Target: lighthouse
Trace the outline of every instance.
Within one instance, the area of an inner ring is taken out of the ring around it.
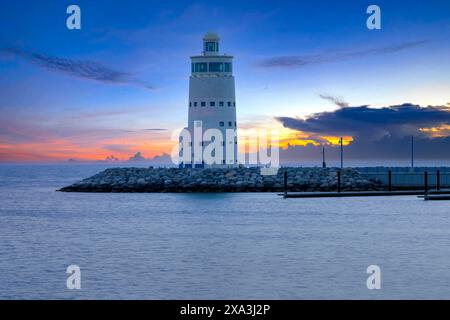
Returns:
[[[203,49],[202,54],[191,57],[191,73],[189,81],[188,121],[187,130],[192,138],[188,149],[184,143],[180,153],[186,152],[183,159],[179,167],[195,168],[212,167],[228,167],[237,165],[236,109],[235,84],[233,73],[233,56],[220,53],[219,36],[213,32],[207,32],[203,38]],[[213,143],[221,148],[211,149]]]

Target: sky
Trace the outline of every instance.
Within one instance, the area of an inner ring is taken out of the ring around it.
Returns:
[[[241,1],[102,1],[45,1],[1,0],[0,5],[0,162],[48,162],[74,160],[100,160],[113,156],[124,161],[137,152],[148,158],[170,152],[174,144],[171,138],[174,131],[187,125],[189,57],[201,53],[203,33],[216,31],[221,36],[221,52],[234,55],[238,128],[243,131],[252,128],[278,129],[282,137],[283,155],[295,162],[321,161],[322,145],[330,149],[330,155],[336,154],[338,137],[343,136],[350,158],[365,161],[376,159],[380,163],[408,159],[408,142],[413,135],[417,142],[417,157],[441,163],[450,159],[450,2],[445,0],[411,1]],[[381,10],[381,30],[369,30],[366,26],[367,6],[377,4]],[[67,6],[77,4],[81,10],[81,31],[66,28]]]

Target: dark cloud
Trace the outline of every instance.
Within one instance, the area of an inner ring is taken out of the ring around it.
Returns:
[[[349,105],[348,103],[344,101],[341,97],[337,97],[327,94],[320,94],[319,96],[323,99],[327,100],[338,106],[342,108],[343,107],[348,107]]]
[[[313,114],[304,119],[288,117],[280,117],[276,118],[285,127],[307,133],[311,139],[324,143],[327,141],[322,136],[352,136],[354,140],[345,149],[345,155],[347,159],[356,160],[377,160],[380,165],[386,164],[385,160],[402,159],[407,162],[410,156],[411,136],[415,137],[415,148],[417,157],[426,160],[440,159],[450,161],[450,109],[445,106],[431,106],[423,107],[411,104],[403,104],[379,108],[373,108],[368,106],[350,107],[343,107],[334,111]],[[280,156],[284,162],[292,162],[304,160],[310,160],[319,161],[320,157],[321,147],[309,145],[305,147],[295,146],[281,151]],[[339,159],[339,151],[336,146],[328,145],[328,156],[335,159]]]
[[[139,86],[151,90],[155,88],[138,79],[136,79],[129,73],[108,68],[92,61],[82,60],[75,60],[50,56],[34,52],[30,52],[19,48],[7,48],[1,50],[1,52],[11,54],[21,58],[29,63],[36,65],[49,70],[64,73],[78,78],[87,79],[109,84],[125,84]]]
[[[284,56],[269,58],[264,60],[259,63],[259,67],[300,67],[319,64],[331,63],[369,56],[381,55],[393,53],[413,48],[424,44],[428,42],[428,40],[417,40],[419,41],[414,41],[391,45],[378,48],[374,48],[341,53],[328,53],[316,55],[294,56]]]
[[[344,107],[331,112],[325,112],[313,114],[304,119],[288,117],[277,117],[276,119],[281,122],[283,126],[315,135],[347,135],[351,136],[356,140],[378,140],[386,136],[393,137],[402,137],[407,135],[428,134],[418,130],[421,128],[439,127],[450,124],[450,112],[448,108],[444,106],[434,106],[422,107],[418,105],[408,104],[399,105],[380,108],[373,108],[368,106],[350,107]]]

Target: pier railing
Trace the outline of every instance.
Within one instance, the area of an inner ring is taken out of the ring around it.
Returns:
[[[337,170],[334,174],[336,176],[332,179],[336,182],[331,185],[335,186],[330,191],[339,193],[342,191],[367,191],[374,190],[387,192],[392,191],[400,192],[403,191],[419,191],[424,193],[444,191],[449,193],[450,189],[450,171],[442,171],[438,169],[430,171],[424,170],[409,172],[401,172],[392,170],[388,170],[372,172],[364,170],[363,172],[358,170],[361,176],[374,182],[377,187],[373,188],[373,186],[368,190],[364,190],[357,186],[353,186],[346,176],[341,170]],[[288,172],[284,171],[284,196],[290,191],[292,191],[288,182]]]
[[[439,170],[434,171],[412,172],[408,173],[404,172],[394,172],[390,170],[384,172],[370,172],[362,173],[362,175],[381,182],[388,190],[404,190],[408,189],[413,190],[419,189],[430,190],[438,190],[446,188],[450,188],[450,172],[442,172]]]

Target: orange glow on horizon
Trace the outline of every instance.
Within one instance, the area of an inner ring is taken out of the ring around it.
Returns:
[[[319,137],[321,138],[331,145],[340,145],[340,137],[336,136],[323,136]],[[344,136],[342,137],[343,141],[343,145],[345,146],[347,146],[353,141],[353,137],[349,136]]]
[[[150,158],[170,152],[173,144],[170,140],[138,141],[137,140],[132,143],[124,143],[124,139],[110,140],[97,142],[93,141],[87,145],[83,145],[69,141],[60,140],[32,143],[19,143],[15,144],[7,143],[0,143],[0,162],[34,162],[45,161],[49,162],[58,161],[67,161],[70,159],[81,161],[94,161],[105,160],[111,156],[119,160],[127,160],[139,151],[146,158]],[[115,145],[120,147],[114,151],[107,147]]]
[[[125,161],[138,152],[147,159],[164,154],[170,154],[177,143],[171,140],[171,131],[150,135],[148,133],[136,132],[120,134],[112,138],[98,138],[94,136],[80,135],[63,138],[55,137],[48,135],[37,136],[34,142],[20,142],[0,141],[0,162],[63,162],[71,159],[79,161],[100,161],[109,158]],[[261,148],[269,147],[274,142],[278,144],[279,148],[318,146],[324,143],[338,146],[340,138],[335,136],[316,136],[308,133],[287,128],[278,123],[268,121],[238,130],[239,153],[256,152],[259,143],[264,144]],[[350,136],[344,136],[344,145],[349,145],[354,139]],[[424,131],[429,130],[436,132],[445,128],[425,128]],[[272,137],[276,137],[274,141],[270,141]]]
[[[436,127],[424,128],[420,128],[419,131],[430,134],[431,137],[435,138],[448,136],[450,132],[450,125],[441,125],[443,126]]]
[[[266,147],[270,147],[273,142],[278,143],[279,148],[287,148],[290,146],[300,146],[305,147],[309,145],[317,146],[321,143],[309,137],[311,136],[303,132],[290,129],[279,125],[269,126],[250,128],[242,129],[238,129],[239,152],[244,153],[253,149],[255,152],[258,147],[258,143],[266,143]],[[270,141],[273,137],[276,141]],[[265,139],[267,141],[262,141],[261,139]]]
[[[272,123],[263,127],[259,126],[254,128],[247,128],[238,131],[239,141],[239,152],[245,153],[250,149],[257,150],[259,135],[267,135],[268,147],[270,147],[270,136],[272,135],[278,136],[278,147],[284,149],[296,146],[305,147],[311,145],[316,147],[324,143],[331,145],[340,145],[340,136],[316,136],[308,133],[287,128],[279,124],[274,124]],[[343,146],[349,146],[354,139],[350,136],[343,136]]]

